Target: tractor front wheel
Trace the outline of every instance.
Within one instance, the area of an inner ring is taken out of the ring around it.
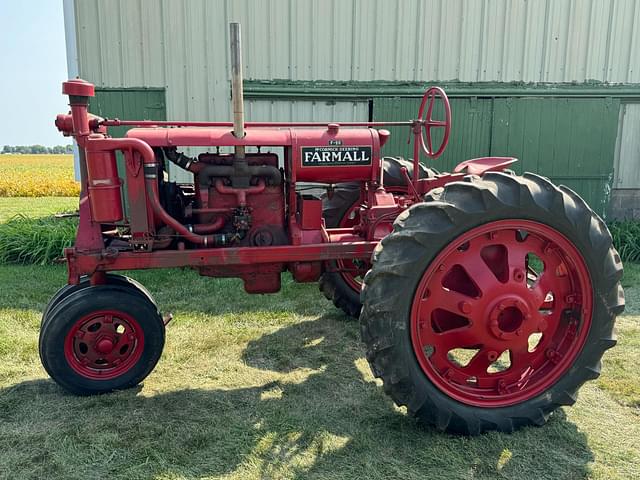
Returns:
[[[48,313],[41,329],[39,351],[44,368],[59,385],[74,394],[87,395],[108,392],[132,387],[142,381],[154,368],[161,355],[164,344],[165,332],[163,321],[154,303],[144,296],[133,286],[111,285],[87,286],[71,293],[58,301]]]
[[[373,265],[364,280],[361,325],[369,363],[391,397],[421,421],[452,433],[478,434],[487,430],[511,431],[525,424],[543,424],[557,407],[574,404],[581,384],[600,375],[602,353],[615,344],[613,329],[615,318],[624,309],[624,296],[619,282],[623,270],[605,223],[570,189],[555,186],[545,178],[530,174],[520,177],[499,173],[487,173],[481,178],[471,176],[430,193],[425,202],[414,206],[397,218],[393,232],[381,242],[374,254]]]
[[[82,276],[78,285],[69,284],[64,286],[58,290],[50,300],[43,313],[41,324],[41,330],[43,329],[50,311],[62,300],[73,293],[90,286],[90,278],[87,276]],[[127,276],[111,273],[106,273],[106,285],[120,286],[124,288],[131,288],[131,292],[136,292],[147,299],[157,307],[157,305],[150,293],[141,283]]]

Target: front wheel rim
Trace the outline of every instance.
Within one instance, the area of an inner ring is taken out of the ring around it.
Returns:
[[[526,220],[500,220],[466,231],[441,251],[425,271],[418,285],[410,312],[412,346],[421,369],[438,389],[460,402],[481,407],[501,407],[523,402],[544,392],[570,368],[585,343],[591,323],[593,300],[591,281],[584,259],[573,244],[562,234],[548,225]]]
[[[123,312],[114,310],[101,310],[85,315],[74,324],[65,338],[64,351],[65,359],[74,372],[86,378],[94,380],[111,380],[120,376],[131,370],[141,357],[144,347],[144,334],[140,325],[133,317]]]

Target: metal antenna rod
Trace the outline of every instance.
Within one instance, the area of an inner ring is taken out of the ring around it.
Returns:
[[[242,67],[241,36],[241,27],[239,23],[230,23],[231,72],[231,87],[232,99],[234,135],[237,139],[245,137],[244,124],[243,84]],[[235,150],[236,158],[244,158],[245,154],[245,146],[236,146]]]

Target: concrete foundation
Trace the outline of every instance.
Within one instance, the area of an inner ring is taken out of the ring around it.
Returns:
[[[607,220],[623,220],[627,219],[640,220],[640,189],[613,189],[611,195],[607,218]]]

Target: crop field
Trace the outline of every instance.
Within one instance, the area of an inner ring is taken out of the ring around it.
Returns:
[[[74,180],[73,155],[6,155],[0,155],[0,197],[68,197],[77,196],[79,192],[79,183]]]

